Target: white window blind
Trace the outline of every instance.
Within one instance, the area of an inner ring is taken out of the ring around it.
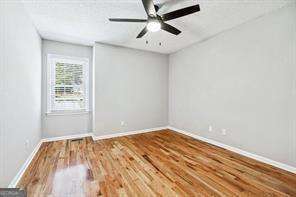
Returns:
[[[49,54],[48,59],[48,113],[60,111],[88,111],[88,74],[89,60],[85,58],[68,57],[64,56]]]

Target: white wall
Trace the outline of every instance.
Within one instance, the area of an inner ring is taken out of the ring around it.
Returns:
[[[245,150],[289,165],[296,166],[296,102],[295,97],[296,89],[296,10],[294,5],[279,10],[218,35],[202,43],[196,44],[174,54],[170,55],[170,87],[169,122],[171,126]],[[220,134],[223,128],[227,129],[227,135]],[[209,124],[213,126],[213,132],[208,131]]]
[[[40,140],[41,132],[41,44],[41,40],[30,19],[25,12],[23,6],[20,2],[15,1],[8,3],[10,1],[0,1],[0,92],[0,172],[0,187],[7,187]],[[26,146],[26,140],[30,143]]]
[[[92,56],[93,54],[92,47],[88,46],[77,45],[59,42],[47,40],[43,40],[42,43],[43,72],[42,80],[43,78],[42,103],[42,114],[43,136],[44,138],[80,134],[91,132],[91,113],[55,115],[46,114],[47,110],[47,63],[47,55],[50,54],[62,55],[69,56],[87,58],[89,59],[89,70],[92,71]],[[90,87],[89,92],[91,93],[92,87],[92,78],[91,73],[89,77],[90,81]],[[90,103],[92,103],[91,97],[92,93],[90,96]],[[92,107],[89,108],[92,109]]]
[[[167,126],[168,120],[168,57],[164,55],[125,48],[95,43],[95,122],[94,120],[95,128],[94,134],[98,136],[127,131],[131,131],[158,127]],[[121,121],[125,121],[126,125],[121,127]]]
[[[164,126],[168,125],[168,110],[170,125],[254,153],[291,165],[296,167],[296,105],[295,101],[296,87],[296,21],[296,11],[295,7],[285,8],[230,30],[202,43],[197,44],[171,55],[168,63],[168,57],[164,55],[96,43],[95,48],[95,72],[90,74],[90,81],[94,80],[94,97],[96,104],[94,108],[94,134],[98,136]],[[42,48],[39,36],[20,3],[11,3],[0,1],[0,123],[0,188],[8,185],[41,138],[41,115],[42,113],[43,137],[52,137],[91,132],[91,114],[57,116],[46,116],[46,57],[47,53],[89,58],[92,63],[92,47],[68,44],[44,40]],[[227,129],[227,135],[222,136],[221,128]],[[208,125],[213,125],[213,132],[208,132]],[[41,49],[43,58],[43,64],[41,72]],[[126,125],[121,126],[120,121],[125,121]],[[43,88],[41,94],[41,83]]]

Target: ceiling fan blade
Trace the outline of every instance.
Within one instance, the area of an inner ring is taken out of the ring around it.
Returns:
[[[156,12],[164,13],[168,12],[170,9],[171,8],[181,3],[186,1],[187,2],[189,1],[187,0],[171,0],[167,1],[163,1],[163,3],[158,3],[157,5],[161,8]]]
[[[147,20],[145,19],[134,19],[120,18],[109,18],[109,21],[116,22],[147,22]]]
[[[137,38],[142,38],[148,31],[147,27],[145,25],[145,28],[138,34]]]
[[[161,29],[166,31],[175,35],[177,35],[181,33],[181,31],[174,27],[166,23],[162,23],[161,28]]]
[[[199,5],[196,5],[192,6],[181,9],[167,13],[162,15],[162,17],[163,21],[167,21],[175,19],[181,17],[194,13],[200,11],[200,9]]]
[[[148,16],[156,17],[154,16],[156,16],[156,12],[153,2],[153,0],[142,0],[143,5]]]
[[[158,12],[161,6],[162,5],[156,4],[154,5],[156,13]]]

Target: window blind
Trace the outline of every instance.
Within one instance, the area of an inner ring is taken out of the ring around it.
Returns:
[[[49,56],[50,68],[51,69],[50,76],[50,90],[49,96],[50,102],[49,107],[49,111],[65,111],[88,110],[88,75],[86,67],[88,67],[88,61],[82,60],[75,58],[60,57],[54,56]]]

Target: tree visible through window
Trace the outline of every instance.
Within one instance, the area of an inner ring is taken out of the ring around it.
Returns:
[[[49,107],[49,111],[70,110],[88,110],[88,73],[87,75],[88,60],[84,59],[64,57],[53,55],[49,55],[48,59],[51,72],[50,81],[52,87],[48,88],[52,91],[49,94],[50,100]]]

